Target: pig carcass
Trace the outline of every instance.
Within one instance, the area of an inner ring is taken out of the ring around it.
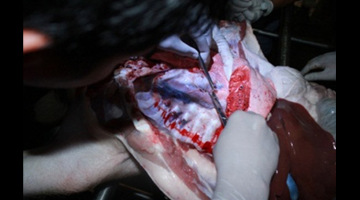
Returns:
[[[100,121],[109,128],[116,130],[117,120],[125,116],[114,115],[110,110],[122,110],[130,117],[138,132],[116,135],[164,193],[171,199],[211,199],[216,182],[216,169],[211,155],[212,149],[223,128],[207,93],[210,89],[208,82],[199,68],[196,60],[179,56],[172,53],[159,50],[147,58],[135,56],[119,66],[115,72],[113,79],[106,83],[89,90],[93,107]],[[290,172],[298,186],[300,195],[312,199],[327,199],[335,196],[335,141],[328,132],[335,133],[333,129],[317,124],[322,115],[317,109],[322,100],[336,101],[335,91],[305,81],[297,70],[287,67],[275,67],[269,63],[263,55],[249,24],[222,21],[213,31],[213,38],[218,48],[212,52],[211,68],[209,72],[217,89],[216,93],[225,112],[228,116],[236,110],[253,111],[267,118],[269,126],[278,134],[281,151],[277,173],[273,177],[269,199],[289,199],[289,193],[286,186],[286,176]],[[314,173],[318,174],[315,187],[309,178]],[[308,163],[319,165],[314,169]]]

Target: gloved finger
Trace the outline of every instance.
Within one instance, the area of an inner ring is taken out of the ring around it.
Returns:
[[[316,72],[310,73],[305,75],[304,78],[305,79],[309,81],[313,81],[320,80],[324,79],[321,77],[325,76],[322,74],[325,72],[321,71],[323,72]]]
[[[231,3],[230,4],[237,7],[243,7],[247,8],[253,5],[253,1],[251,0],[233,0],[229,2]]]
[[[278,145],[278,140],[276,134],[267,126],[265,118],[260,115],[253,112],[235,111],[229,118],[226,126],[222,132],[214,148],[213,156],[214,155],[215,162],[219,169],[230,167],[226,165],[228,164],[222,162],[228,155],[229,159],[233,155],[229,152],[235,151],[239,153],[236,158],[240,159],[249,158],[245,160],[247,161],[251,161],[251,159],[259,159],[262,161],[259,157],[253,157],[253,155],[260,154],[258,155],[263,156],[268,153],[266,156],[269,160],[268,161],[269,163],[272,159],[270,158],[276,159],[278,154],[276,153],[279,150]],[[258,163],[250,163],[248,162],[247,165],[252,164],[256,165]],[[271,152],[263,152],[263,150],[269,151]],[[244,163],[244,159],[240,162]],[[252,152],[246,152],[250,150]],[[274,169],[277,163],[275,163]],[[262,167],[261,165],[256,167]]]
[[[231,18],[230,16],[231,20],[235,21],[240,22],[244,21],[246,19],[242,13],[236,13],[238,14],[234,14]]]
[[[326,80],[335,81],[336,79],[336,69],[335,65],[327,65],[324,64],[320,65],[311,65],[311,67],[309,68],[316,69],[322,69],[322,71],[313,72],[309,73],[304,73],[304,78],[309,81]]]
[[[250,0],[233,0],[229,2],[229,6],[232,8],[233,12],[243,12],[249,8],[251,5],[252,7],[253,2]]]
[[[264,12],[263,15],[266,16],[270,14],[273,10],[274,6],[272,2],[273,1],[267,0],[266,0],[261,4],[261,8]]]
[[[318,69],[322,69],[325,68],[321,65],[315,60],[310,60],[301,71],[301,74],[304,75],[311,71],[312,70]]]
[[[268,199],[270,180],[276,169],[279,153],[278,141],[276,136],[267,125],[265,119],[261,116],[255,113],[250,112],[236,111],[229,117],[227,125],[220,135],[213,152],[215,164],[217,169],[217,182],[214,193],[213,199]],[[258,188],[255,194],[252,188]]]
[[[192,47],[182,41],[178,35],[172,35],[167,38],[163,40],[162,40],[158,46],[158,48],[168,51],[184,56],[195,58],[195,59],[198,58],[198,51]]]
[[[243,12],[244,17],[249,21],[251,22],[255,22],[256,21],[262,16],[263,12],[260,8],[255,8],[252,10],[247,10]]]
[[[335,51],[333,52],[329,52],[315,57],[308,61],[304,68],[300,71],[303,75],[307,73],[312,70],[316,69],[335,68],[336,68],[336,53]]]

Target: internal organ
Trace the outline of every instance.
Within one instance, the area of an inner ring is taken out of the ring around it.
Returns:
[[[125,82],[127,87],[131,88],[131,92],[134,96],[138,108],[144,115],[148,117],[156,128],[164,130],[166,133],[184,143],[195,146],[198,150],[210,153],[223,127],[222,126],[208,93],[211,89],[209,84],[203,72],[199,70],[198,62],[191,61],[186,65],[182,62],[177,62],[177,60],[167,59],[168,63],[154,63],[144,58],[138,58],[136,59],[127,61],[117,73],[116,80],[123,87]],[[272,83],[269,79],[265,79],[257,70],[251,67],[244,57],[241,41],[238,32],[228,42],[233,50],[232,65],[227,69],[222,60],[220,54],[212,54],[213,58],[209,72],[216,88],[216,93],[227,117],[236,110],[252,111],[266,117],[276,100],[276,93]],[[152,58],[177,58],[171,52],[159,52],[154,54]],[[227,77],[226,71],[231,71],[231,76]]]
[[[93,107],[100,121],[106,126],[110,126],[114,131],[116,135],[164,193],[172,199],[210,199],[216,183],[216,170],[210,153],[211,147],[222,128],[206,92],[209,88],[203,75],[198,69],[196,60],[161,51],[157,51],[150,59],[142,58],[130,59],[115,72],[115,80],[120,90],[125,89],[126,102],[118,99],[119,95],[110,93],[115,90],[112,82],[97,88],[93,88],[91,98]],[[286,184],[286,176],[290,172],[298,186],[300,198],[305,197],[307,193],[313,197],[328,197],[315,191],[335,191],[335,144],[327,132],[318,130],[322,129],[314,122],[313,107],[323,97],[331,97],[332,93],[324,93],[314,89],[301,77],[300,73],[285,67],[274,67],[264,59],[249,25],[245,30],[246,23],[238,24],[220,23],[221,34],[213,34],[218,46],[217,52],[212,54],[212,60],[210,73],[218,89],[217,94],[228,115],[235,109],[254,110],[262,115],[267,116],[271,107],[274,114],[267,123],[279,136],[281,154],[278,167],[278,172],[273,179],[270,198],[283,199],[289,199]],[[137,131],[129,132],[116,131],[116,124],[125,125],[117,120],[107,109],[109,103],[113,103],[112,107],[128,108],[134,125]],[[203,117],[199,124],[207,124],[199,127],[212,126],[214,130],[208,134],[194,131],[195,121]],[[285,100],[273,106],[275,92],[272,86],[273,82],[276,89],[278,98],[286,98],[294,103]],[[235,95],[231,94],[239,91],[244,91]],[[319,141],[323,141],[323,145],[319,145]],[[316,179],[312,174],[318,174]],[[127,105],[120,105],[120,101]],[[260,111],[255,110],[258,105]],[[237,97],[241,100],[236,102]],[[306,147],[302,148],[305,142]],[[267,77],[271,78],[272,82]]]
[[[297,103],[292,103],[283,99],[279,99],[272,110],[272,115],[267,123],[272,130],[278,135],[280,150],[279,160],[276,172],[272,179],[270,190],[269,200],[287,200],[291,198],[286,184],[286,179],[289,173],[290,173],[296,182],[299,194],[299,199],[314,200],[333,200],[336,196],[336,144],[334,138],[327,132],[322,129],[309,114],[304,107]]]

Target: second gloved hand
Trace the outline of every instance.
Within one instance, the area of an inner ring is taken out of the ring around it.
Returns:
[[[229,117],[227,125],[221,134],[214,148],[213,154],[217,171],[217,181],[214,194],[211,200],[220,200],[224,199],[228,200],[251,199],[268,199],[269,193],[270,181],[276,169],[279,155],[279,148],[277,136],[267,125],[265,120],[262,116],[252,112],[236,111]]]
[[[274,6],[273,7],[273,3],[269,0],[230,0],[229,3],[229,14],[228,18],[231,20],[237,21],[242,22],[240,21],[246,20],[250,22],[254,22],[258,20],[260,17],[269,15],[272,11]]]
[[[310,60],[306,65],[301,71],[302,75],[304,75],[304,78],[309,81],[326,80],[330,80],[335,81],[336,79],[336,52],[334,51],[335,52],[331,52],[320,55]],[[314,70],[321,70],[323,71],[311,72],[311,71]]]

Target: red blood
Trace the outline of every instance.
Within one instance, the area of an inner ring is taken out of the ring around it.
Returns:
[[[199,135],[195,135],[194,137],[193,135],[192,141],[194,142],[198,142],[199,138]]]
[[[249,67],[245,66],[241,66],[236,69],[231,76],[229,84],[229,95],[227,98],[226,116],[230,116],[234,111],[238,110],[242,110],[244,111],[248,109],[249,105],[250,93],[251,89],[250,82],[250,71]]]
[[[158,107],[159,103],[158,99],[154,104],[154,107]]]
[[[202,147],[205,152],[210,153],[212,154],[212,150],[213,150],[214,143],[209,142],[205,142]]]
[[[183,136],[190,138],[191,138],[192,142],[196,144],[206,152],[211,153],[213,147],[216,142],[219,135],[222,129],[222,127],[221,126],[221,130],[217,129],[216,133],[214,134],[214,138],[210,141],[212,142],[202,142],[198,133],[194,133],[187,130],[178,128],[176,122],[173,122],[169,124],[167,123],[170,118],[170,117],[174,116],[174,113],[168,112],[164,109],[160,107],[158,102],[157,100],[154,104],[154,107],[156,107],[160,110],[162,110],[161,117],[162,117],[164,121],[164,125],[170,130],[174,130],[176,131]]]
[[[188,71],[194,73],[199,73],[202,71],[197,67],[193,67],[195,68],[189,68]]]

